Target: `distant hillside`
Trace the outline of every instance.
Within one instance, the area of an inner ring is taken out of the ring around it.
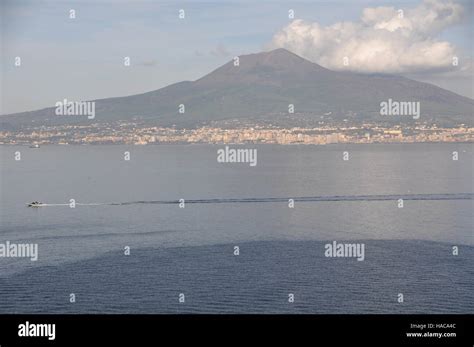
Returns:
[[[137,95],[96,100],[96,117],[92,122],[85,117],[54,115],[54,108],[2,116],[2,128],[9,129],[25,126],[101,122],[120,120],[141,119],[152,124],[163,126],[194,127],[209,123],[235,119],[244,122],[272,123],[287,126],[315,125],[318,121],[337,122],[346,119],[352,123],[368,121],[380,123],[414,123],[412,117],[385,117],[380,115],[380,103],[389,99],[400,101],[419,101],[421,106],[421,116],[419,120],[446,126],[452,126],[462,123],[473,126],[474,100],[426,83],[417,82],[403,77],[387,75],[369,75],[331,71],[304,59],[284,49],[277,49],[272,51],[241,56],[239,67],[231,61],[198,80],[176,83],[161,89]],[[295,114],[288,115],[288,104],[294,104]],[[179,104],[185,104],[185,114],[178,114]]]

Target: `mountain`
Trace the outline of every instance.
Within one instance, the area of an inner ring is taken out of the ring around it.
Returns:
[[[233,60],[195,81],[185,81],[143,94],[96,100],[96,118],[92,121],[86,117],[56,116],[53,108],[2,116],[3,127],[7,129],[25,126],[99,122],[137,119],[159,126],[195,127],[206,124],[223,124],[232,120],[237,123],[268,123],[285,126],[313,126],[323,119],[326,123],[346,121],[353,123],[367,122],[404,124],[416,122],[411,116],[380,116],[380,102],[387,101],[420,102],[421,115],[419,121],[449,126],[463,123],[472,126],[473,118],[474,100],[426,83],[419,82],[400,76],[374,74],[370,75],[341,71],[332,71],[302,58],[284,49],[277,49],[273,51],[240,56],[238,66],[234,66]],[[177,107],[182,103],[185,107],[185,114],[180,114]],[[294,114],[288,114],[288,104],[294,104]]]

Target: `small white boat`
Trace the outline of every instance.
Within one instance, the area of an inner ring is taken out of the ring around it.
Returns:
[[[36,201],[33,202],[26,205],[29,207],[40,207],[44,205],[43,203]]]
[[[38,144],[33,144],[28,147],[30,148],[40,148],[40,145]]]

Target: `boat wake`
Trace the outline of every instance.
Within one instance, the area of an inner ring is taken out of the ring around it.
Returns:
[[[114,203],[75,203],[76,206],[90,206],[107,205],[111,205]],[[44,206],[48,207],[49,206],[70,206],[70,204],[68,203],[61,203],[55,204],[41,203],[42,208]]]
[[[232,198],[196,199],[185,199],[185,204],[207,204],[230,203],[268,203],[287,202],[291,199],[295,202],[323,202],[338,201],[342,202],[349,201],[386,201],[403,199],[407,201],[420,200],[427,200],[431,201],[444,200],[474,200],[474,193],[449,193],[447,194],[408,194],[386,195],[346,195],[324,196],[290,197]],[[177,204],[181,202],[180,200],[145,200],[141,201],[118,202],[100,203],[75,203],[76,206],[122,206],[144,204]],[[66,203],[59,204],[41,203],[41,207],[70,206],[70,204]]]

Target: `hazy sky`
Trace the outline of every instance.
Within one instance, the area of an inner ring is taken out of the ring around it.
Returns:
[[[234,56],[279,47],[283,47],[331,69],[347,69],[364,73],[395,73],[435,84],[463,95],[474,97],[472,68],[473,6],[470,1],[419,0],[415,1],[361,1],[357,0],[335,1],[201,1],[174,2],[152,1],[85,1],[1,0],[2,114],[48,107],[65,98],[72,101],[129,95],[154,90],[179,81],[197,79],[230,60]],[[459,66],[452,67],[452,56],[459,57]],[[349,58],[349,66],[340,65],[344,56]],[[185,19],[179,19],[179,9],[185,9]],[[294,9],[295,19],[289,19],[289,9]],[[15,57],[21,57],[21,66],[15,66]],[[124,66],[124,57],[130,57],[130,66]],[[75,19],[70,18],[70,9],[75,9]]]

